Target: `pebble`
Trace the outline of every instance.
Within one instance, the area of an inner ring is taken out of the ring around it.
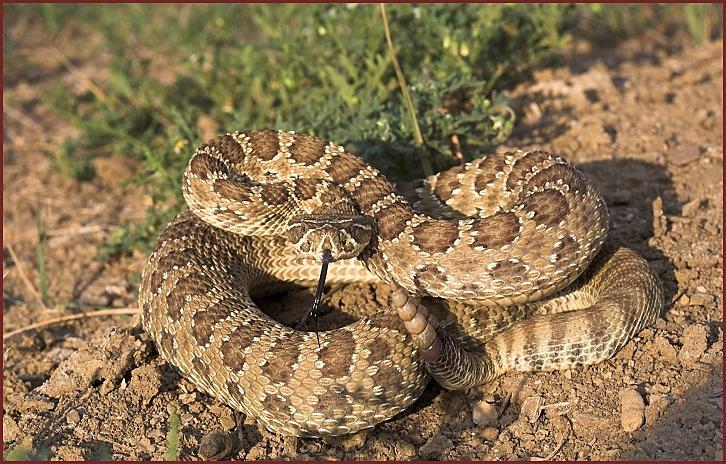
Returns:
[[[66,415],[66,420],[69,425],[74,426],[80,421],[81,417],[79,412],[75,409],[71,409]]]
[[[695,324],[687,327],[683,332],[682,336],[683,344],[678,354],[678,357],[682,364],[689,364],[696,361],[701,357],[708,347],[707,334],[708,336],[707,328],[703,325]]]
[[[219,422],[222,428],[227,431],[234,429],[236,426],[236,421],[231,417],[227,416],[223,416],[219,418]]]
[[[499,430],[495,427],[489,426],[483,429],[479,434],[479,436],[485,440],[490,441],[495,441],[499,434]]]
[[[485,398],[474,405],[472,413],[472,420],[477,426],[484,427],[494,424],[498,420],[498,415],[493,398]]]
[[[622,391],[620,396],[621,406],[621,425],[626,432],[633,432],[641,427],[645,420],[645,403],[641,395],[634,389],[627,389]]]
[[[670,150],[667,154],[668,161],[672,164],[679,166],[685,165],[695,161],[700,157],[700,149],[698,145],[692,144],[683,144],[685,145],[680,145]]]

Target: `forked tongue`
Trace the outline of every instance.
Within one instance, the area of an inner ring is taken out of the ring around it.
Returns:
[[[297,325],[296,330],[300,330],[305,324],[308,318],[312,315],[314,319],[316,336],[317,337],[318,345],[320,348],[320,343],[318,331],[318,310],[322,296],[325,284],[328,266],[331,260],[331,251],[327,250],[323,250],[322,263],[320,275],[313,304],[311,308],[304,316],[300,323]]]

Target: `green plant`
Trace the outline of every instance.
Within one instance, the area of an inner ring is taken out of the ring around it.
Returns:
[[[376,5],[138,5],[12,6],[17,12],[45,22],[52,31],[62,28],[90,29],[102,37],[102,48],[109,54],[107,79],[100,83],[87,79],[89,90],[77,95],[61,85],[45,96],[55,109],[79,128],[81,136],[66,143],[57,161],[60,167],[80,181],[93,177],[92,158],[121,153],[141,159],[143,170],[134,181],[148,192],[152,206],[142,224],[130,224],[110,238],[104,257],[139,248],[147,250],[163,226],[183,205],[178,182],[191,150],[202,141],[202,120],[213,121],[221,131],[256,128],[275,128],[308,132],[347,146],[393,177],[408,178],[422,176],[421,155],[430,160],[434,170],[446,169],[458,161],[455,155],[460,149],[470,158],[507,138],[514,124],[514,114],[500,88],[525,78],[533,67],[552,57],[567,40],[568,18],[574,7],[563,5],[389,5],[387,11],[400,65],[405,75],[411,103],[426,144],[416,143],[415,127],[407,110],[386,43],[381,17]]]
[[[45,244],[46,240],[45,231],[42,221],[41,210],[37,209],[35,214],[36,218],[36,229],[38,237],[37,257],[38,269],[39,288],[42,304],[48,307],[48,288],[45,261]]]
[[[179,430],[181,419],[176,407],[170,404],[169,407],[169,429],[167,435],[167,441],[165,459],[169,461],[174,461],[178,460],[179,438]]]

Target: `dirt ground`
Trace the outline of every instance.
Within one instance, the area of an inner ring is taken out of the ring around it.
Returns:
[[[180,414],[180,459],[195,459],[215,446],[206,435],[217,430],[228,438],[235,459],[422,459],[431,460],[568,459],[686,459],[723,460],[723,369],[722,365],[723,63],[721,42],[689,47],[655,36],[624,42],[614,49],[596,49],[586,43],[576,43],[561,66],[539,69],[532,79],[510,92],[520,120],[513,137],[499,149],[536,147],[554,151],[577,163],[604,194],[610,209],[612,239],[642,252],[662,279],[669,303],[657,323],[639,334],[612,359],[597,366],[561,372],[506,375],[482,388],[450,393],[432,383],[411,409],[369,431],[327,440],[276,436],[195,389],[162,360],[133,317],[94,317],[26,332],[4,340],[3,399],[3,438],[5,450],[23,446],[35,457],[58,459],[164,459],[171,412]],[[3,157],[3,332],[94,307],[135,308],[143,253],[107,261],[95,258],[104,239],[126,221],[143,218],[147,202],[138,187],[126,184],[139,167],[121,153],[94,161],[98,177],[82,184],[54,170],[53,159],[63,138],[74,135],[73,126],[53,114],[42,98],[42,91],[60,83],[82,90],[88,83],[83,76],[104,80],[103,58],[84,56],[68,37],[51,45],[28,33],[19,54],[32,65],[22,72],[5,62]],[[331,290],[325,298],[329,314],[346,313],[346,308],[387,304],[387,288],[361,285]],[[40,307],[32,287],[38,288],[36,209],[40,211],[47,238],[44,246],[49,308]],[[263,308],[285,312],[312,300],[311,291],[302,290],[264,301]],[[72,68],[61,63],[50,50],[56,46],[73,59]],[[5,33],[19,38],[23,32],[9,28]]]

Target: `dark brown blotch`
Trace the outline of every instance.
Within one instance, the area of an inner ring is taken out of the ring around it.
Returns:
[[[449,199],[453,197],[453,189],[460,187],[460,182],[457,176],[465,171],[464,167],[460,165],[452,167],[448,170],[441,173],[437,176],[436,183],[434,190],[435,195],[444,203]]]
[[[180,269],[185,267],[189,264],[195,263],[197,255],[195,251],[190,247],[185,248],[164,254],[159,258],[156,268],[162,270],[173,270],[176,268]]]
[[[187,297],[193,297],[199,295],[205,295],[213,290],[213,283],[198,273],[195,273],[180,277],[173,289],[166,297],[167,313],[174,321],[180,320],[183,309],[187,303]]]
[[[164,272],[157,268],[153,270],[149,277],[149,283],[150,287],[149,290],[151,294],[156,294],[160,290],[162,286],[165,281]]]
[[[534,151],[526,154],[521,158],[515,162],[506,183],[508,189],[513,190],[518,182],[526,180],[526,175],[532,172],[532,168],[536,165],[540,165],[550,159],[550,155],[541,151]]]
[[[413,228],[413,233],[414,237],[413,244],[417,246],[422,250],[429,253],[433,253],[444,252],[454,245],[454,242],[458,236],[458,225],[451,221],[429,219],[424,221]]]
[[[306,135],[297,135],[289,149],[290,157],[300,164],[307,165],[313,165],[321,159],[325,153],[325,148],[328,144],[327,141],[314,137]]]
[[[545,190],[543,191],[534,193],[525,198],[522,202],[524,211],[535,213],[532,219],[537,225],[544,225],[548,227],[555,227],[563,220],[564,220],[569,212],[569,206],[563,194],[555,190]]]
[[[406,206],[398,204],[386,207],[375,213],[374,217],[379,233],[381,240],[385,241],[389,241],[399,236],[401,232],[405,229],[407,223],[413,216],[411,209]]]
[[[293,191],[295,196],[299,201],[303,201],[308,200],[315,197],[318,184],[315,180],[311,179],[296,179],[294,183],[294,189]]]
[[[352,333],[346,330],[337,330],[329,333],[326,338],[327,342],[320,351],[319,355],[324,364],[321,371],[323,377],[335,379],[342,376],[349,375],[348,371],[352,363],[352,356],[355,350],[355,341]]]
[[[237,383],[227,379],[226,384],[227,390],[231,397],[236,398],[242,398],[245,394],[244,389]]]
[[[234,139],[231,135],[225,134],[209,141],[201,147],[199,151],[203,150],[207,147],[209,147],[211,152],[216,152],[221,159],[229,161],[234,164],[241,163],[245,160],[246,154],[240,145]]]
[[[259,337],[264,333],[265,323],[259,320],[253,319],[245,323],[239,325],[229,336],[229,340],[223,341],[220,347],[220,351],[223,357],[225,365],[229,366],[232,371],[240,371],[245,361],[245,349],[255,343],[255,338]]]
[[[561,178],[563,183],[568,185],[570,192],[579,192],[583,193],[588,190],[589,184],[582,174],[572,167],[568,165],[559,163],[553,165],[548,168],[541,171],[533,176],[528,183],[527,187],[523,193],[529,192],[538,188],[545,188],[548,181],[554,184]]]
[[[527,270],[526,266],[519,262],[513,262],[509,260],[504,260],[496,263],[489,272],[493,279],[508,279],[513,276],[523,276]]]
[[[209,366],[205,364],[201,358],[197,356],[193,356],[192,361],[193,370],[198,373],[201,378],[211,379],[215,376],[211,372]]]
[[[330,164],[326,169],[330,175],[333,181],[341,185],[346,183],[351,179],[357,176],[361,170],[366,168],[367,166],[362,160],[349,154],[338,154],[330,158]]]
[[[556,244],[554,248],[560,255],[569,256],[573,256],[578,247],[578,244],[575,238],[571,235],[565,235],[562,239],[558,240],[559,244]]]
[[[253,196],[253,191],[250,187],[239,182],[228,179],[218,179],[214,181],[213,190],[221,196],[238,202],[248,202],[252,200]]]
[[[233,306],[231,301],[227,300],[223,300],[212,304],[204,308],[199,308],[192,317],[192,334],[199,345],[205,345],[209,342],[214,330],[214,325],[229,314],[230,310],[230,306]]]
[[[505,157],[512,154],[509,152],[502,155],[490,155],[482,159],[479,163],[477,171],[477,175],[474,182],[475,189],[480,192],[486,189],[487,185],[495,181],[496,179],[496,174],[502,171],[506,164]]]
[[[498,248],[504,245],[512,243],[519,233],[520,224],[519,220],[515,214],[510,212],[501,212],[489,217],[475,220],[472,227],[471,231],[476,233],[471,235],[474,239],[471,247]]]
[[[285,414],[289,416],[289,402],[282,395],[276,394],[273,395],[267,394],[265,399],[262,402],[264,409],[273,413],[280,413]]]
[[[267,361],[261,368],[262,372],[268,377],[273,384],[286,382],[292,374],[293,370],[293,364],[296,363],[300,354],[300,350],[296,344],[292,343],[292,340],[287,340],[275,347],[274,351],[269,351],[265,357]]]
[[[286,203],[290,197],[288,190],[288,186],[284,183],[276,182],[260,186],[260,192],[261,198],[267,205],[281,205]]]
[[[164,330],[160,330],[158,334],[159,349],[163,353],[165,358],[168,359],[172,358],[175,354],[174,343],[174,336],[168,333]]]
[[[393,398],[385,396],[387,391],[390,396],[393,392],[400,391],[402,384],[403,386],[404,379],[397,367],[392,364],[388,366],[388,362],[383,362],[379,365],[379,369],[377,376],[378,384],[383,387],[381,393],[377,395],[377,398],[384,402],[389,402],[393,400]]]
[[[387,195],[393,192],[392,186],[386,182],[383,178],[377,176],[375,177],[367,177],[360,180],[360,185],[351,193],[361,212],[366,213],[370,212],[372,206]]]
[[[252,149],[252,155],[264,161],[268,161],[274,158],[279,151],[279,137],[277,131],[252,131],[244,134],[249,137],[249,145]]]
[[[190,172],[194,175],[204,180],[208,179],[210,173],[218,173],[229,174],[229,169],[223,161],[203,152],[199,152],[194,156],[190,162]]]

